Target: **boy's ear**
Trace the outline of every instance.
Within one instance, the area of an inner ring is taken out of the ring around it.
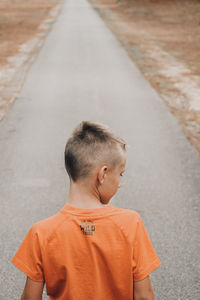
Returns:
[[[105,165],[101,167],[98,173],[98,180],[100,184],[103,184],[104,180],[106,176],[106,171],[107,173],[108,167]]]

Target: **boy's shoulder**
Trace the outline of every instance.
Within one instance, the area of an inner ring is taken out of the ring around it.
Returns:
[[[120,216],[118,217],[123,218],[129,220],[130,220],[130,219],[136,222],[138,222],[140,219],[141,218],[139,213],[136,210],[124,208],[114,206],[116,212],[116,216]]]
[[[116,227],[119,230],[124,233],[125,236],[132,241],[134,240],[138,226],[141,224],[142,220],[140,214],[136,211],[132,209],[123,208],[117,207],[115,207],[115,212],[112,216],[111,214],[111,219],[113,223]]]
[[[36,234],[40,241],[44,241],[42,242],[48,241],[51,236],[62,224],[65,220],[64,216],[59,212],[51,216],[46,218],[39,221],[34,224],[33,225],[30,230],[34,236]]]

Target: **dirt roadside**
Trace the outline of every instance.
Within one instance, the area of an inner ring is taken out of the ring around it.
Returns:
[[[114,33],[125,48],[130,56],[140,69],[144,75],[151,84],[158,92],[170,111],[174,114],[180,123],[187,137],[200,154],[200,1],[198,0],[131,0],[89,0],[90,2]]]
[[[4,118],[9,108],[17,97],[20,90],[23,84],[25,76],[28,70],[43,44],[45,38],[50,30],[58,15],[61,7],[62,0],[9,0],[2,0],[0,3],[0,120]]]

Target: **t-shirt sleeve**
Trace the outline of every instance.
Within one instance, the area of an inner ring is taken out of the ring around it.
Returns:
[[[133,270],[132,268],[133,276],[133,280],[136,281],[142,280],[145,278],[155,269],[161,264],[161,262],[156,253],[153,247],[142,220],[140,216],[138,214],[138,221],[136,231],[135,240],[133,250]]]
[[[15,255],[12,260],[12,263],[34,281],[44,281],[44,277],[42,263],[42,258],[41,247],[39,239],[39,235],[37,231],[37,226],[34,225],[29,231],[26,236]]]

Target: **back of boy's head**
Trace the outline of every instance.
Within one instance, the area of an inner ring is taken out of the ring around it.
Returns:
[[[120,138],[116,136],[104,125],[87,121],[82,121],[74,130],[71,136],[68,140],[65,149],[65,165],[67,172],[69,176],[73,181],[77,181],[79,179],[84,179],[90,175],[93,170],[101,164],[105,164],[109,166],[110,169],[112,169],[120,162],[121,158],[121,153],[125,151],[125,142]]]

